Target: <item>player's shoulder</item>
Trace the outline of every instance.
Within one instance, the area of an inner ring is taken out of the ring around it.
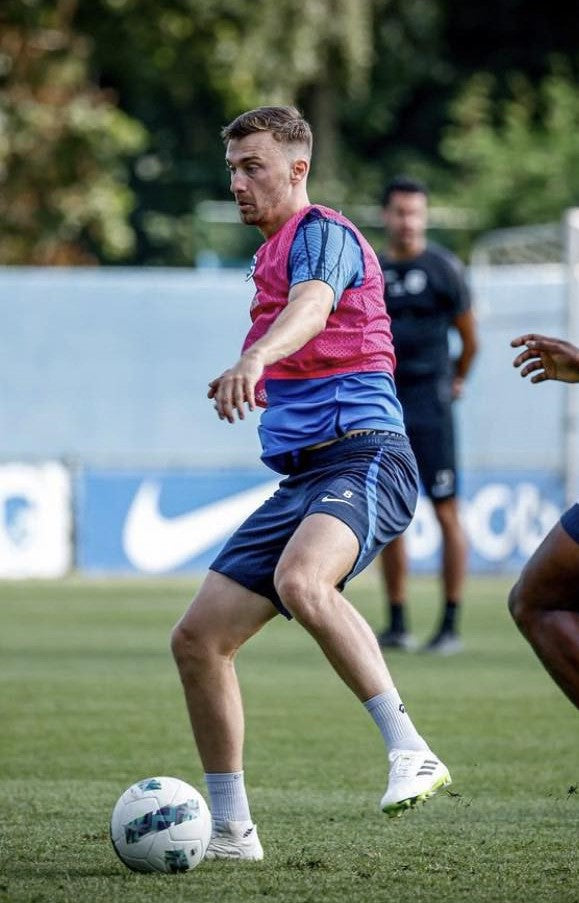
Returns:
[[[304,223],[320,221],[321,220],[326,221],[336,226],[357,231],[355,224],[346,216],[341,211],[322,205],[316,204],[311,206],[304,216],[301,222]]]
[[[330,220],[334,219],[339,220],[341,217],[337,210],[318,204],[314,204],[305,210],[300,221],[301,224],[310,222],[314,222],[322,220]]]
[[[327,241],[361,247],[361,237],[357,229],[349,220],[336,210],[319,205],[315,205],[305,212],[297,227],[296,240],[305,235],[315,240],[317,236],[326,243]]]
[[[424,260],[434,267],[444,272],[449,273],[454,276],[458,276],[463,277],[465,269],[464,265],[457,255],[444,246],[429,240],[422,255]]]
[[[336,209],[321,204],[313,203],[310,207],[307,215],[312,214],[319,217],[330,218],[336,217],[339,218],[343,218],[343,215]]]

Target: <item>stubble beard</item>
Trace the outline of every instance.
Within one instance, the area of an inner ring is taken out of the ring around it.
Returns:
[[[271,193],[269,198],[258,206],[254,205],[248,210],[244,211],[239,208],[240,217],[243,224],[255,226],[259,228],[266,225],[277,217],[270,215],[283,205],[285,198],[285,192],[283,188],[279,188]]]

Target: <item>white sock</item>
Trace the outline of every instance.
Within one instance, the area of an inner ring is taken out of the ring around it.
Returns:
[[[205,778],[210,798],[210,805],[214,826],[222,826],[231,821],[252,823],[248,801],[244,783],[244,771],[229,773],[206,773]]]
[[[417,750],[429,749],[428,744],[417,732],[401,700],[397,691],[394,687],[381,694],[377,695],[366,701],[364,705],[379,728],[388,750],[398,749]]]

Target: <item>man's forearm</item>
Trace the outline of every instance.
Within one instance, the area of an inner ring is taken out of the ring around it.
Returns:
[[[264,366],[269,366],[289,356],[297,351],[324,329],[327,317],[320,307],[307,298],[303,298],[292,302],[286,307],[269,328],[265,335],[258,340],[246,351],[244,355],[254,355],[259,357]]]
[[[455,363],[454,376],[462,380],[465,380],[470,370],[475,355],[475,351],[474,349],[466,353],[464,350]]]

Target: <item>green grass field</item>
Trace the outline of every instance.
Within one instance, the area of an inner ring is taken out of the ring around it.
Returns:
[[[205,791],[200,764],[193,747],[178,679],[168,648],[168,632],[192,593],[186,581],[84,582],[72,580],[59,583],[0,583],[0,783],[3,812],[0,822],[0,900],[15,903],[194,901],[234,903],[263,900],[298,903],[350,901],[530,903],[578,903],[577,851],[579,832],[579,718],[515,630],[505,610],[506,580],[470,580],[464,626],[467,651],[450,659],[395,653],[388,662],[413,720],[451,770],[454,782],[449,791],[401,819],[387,820],[377,809],[386,781],[385,754],[379,734],[364,710],[335,677],[310,638],[296,625],[277,619],[240,654],[239,671],[245,695],[247,722],[246,775],[252,807],[266,854],[264,863],[205,863],[185,875],[137,875],[118,862],[108,839],[108,816],[120,792],[137,779],[164,774],[179,776]],[[431,580],[413,581],[413,627],[424,639],[436,616],[438,589]],[[354,582],[347,593],[376,629],[381,623],[381,601],[375,573]]]

